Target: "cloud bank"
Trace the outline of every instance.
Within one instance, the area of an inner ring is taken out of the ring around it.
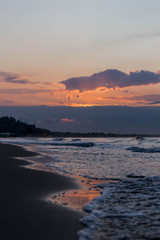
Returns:
[[[135,96],[126,98],[126,99],[136,101],[142,101],[151,102],[151,104],[157,103],[157,105],[160,101],[160,95],[156,94],[154,95],[149,95]]]
[[[93,75],[85,77],[70,78],[64,81],[59,82],[64,85],[65,85],[67,91],[68,90],[78,90],[81,92],[87,91],[91,91],[101,87],[104,87],[109,89],[118,87],[121,88],[133,86],[140,86],[144,85],[155,84],[160,82],[160,73],[156,73],[148,71],[140,70],[142,71],[131,72],[128,74],[125,73],[115,69],[110,69],[105,71],[93,74]]]
[[[121,99],[132,101],[136,101],[138,103],[150,104],[157,105],[155,104],[160,104],[160,95],[158,94],[153,94],[151,95],[147,95],[137,96],[123,97],[123,98],[120,96],[112,96],[106,97],[106,99],[117,100],[123,100]]]

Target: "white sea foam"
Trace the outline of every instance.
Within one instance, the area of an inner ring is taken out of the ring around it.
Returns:
[[[124,179],[118,182],[111,183],[107,184],[103,184],[103,190],[100,196],[95,199],[84,208],[87,213],[81,221],[85,228],[78,233],[79,240],[97,240],[106,239],[110,240],[117,239],[159,239],[160,229],[159,215],[160,205],[159,201],[160,193],[160,177],[147,177],[149,178],[138,179]]]

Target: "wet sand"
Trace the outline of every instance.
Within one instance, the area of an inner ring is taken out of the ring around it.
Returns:
[[[84,213],[76,211],[48,202],[44,201],[44,197],[52,193],[64,190],[74,189],[78,188],[77,184],[74,179],[49,172],[45,172],[37,170],[20,167],[29,164],[28,162],[13,158],[16,157],[29,157],[34,155],[34,153],[26,151],[20,147],[7,144],[0,144],[0,221],[0,235],[3,240],[19,239],[28,240],[49,240],[53,239],[58,240],[72,240],[77,239],[76,234],[82,227],[78,220],[83,216]]]

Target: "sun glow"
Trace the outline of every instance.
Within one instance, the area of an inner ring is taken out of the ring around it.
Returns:
[[[152,104],[159,105],[160,99],[160,83],[154,84],[135,86],[119,87],[111,88],[103,87],[99,87],[93,90],[89,90],[81,91],[77,89],[73,90],[68,90],[60,83],[45,82],[39,81],[35,76],[15,74],[6,72],[0,72],[1,87],[0,91],[1,97],[0,101],[0,105],[9,105],[13,106],[17,105],[24,106],[30,105],[31,106],[39,105],[58,106],[86,107],[95,106],[109,106],[111,105],[116,106],[120,105],[121,106],[146,106]],[[67,120],[71,122],[73,120]]]

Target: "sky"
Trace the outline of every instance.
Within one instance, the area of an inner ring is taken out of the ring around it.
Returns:
[[[82,1],[70,0],[0,0],[0,28],[1,32],[0,43],[0,80],[1,84],[0,93],[0,106],[37,106],[41,105],[54,106],[70,106],[75,107],[98,106],[130,106],[135,107],[149,106],[151,107],[160,106],[160,29],[159,25],[160,19],[160,0],[80,0]]]
[[[48,129],[52,131],[67,132],[83,132],[81,133],[96,132],[112,133],[121,134],[149,134],[160,135],[160,129],[159,125],[160,119],[160,107],[138,107],[116,106],[103,106],[81,107],[59,106],[55,107],[43,106],[29,106],[24,107],[4,106],[0,106],[0,116],[11,116],[17,119],[30,124],[34,124],[38,127]]]

